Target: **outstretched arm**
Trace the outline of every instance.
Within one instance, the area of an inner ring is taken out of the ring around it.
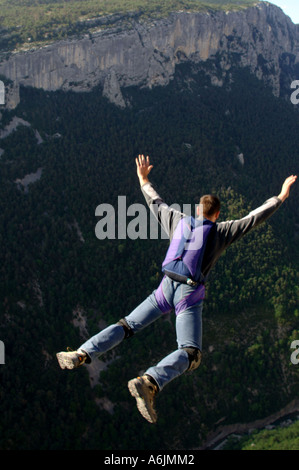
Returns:
[[[149,157],[144,157],[143,155],[139,155],[136,159],[137,172],[142,192],[151,211],[162,227],[167,236],[171,239],[178,222],[185,215],[177,210],[167,205],[153,187],[148,178],[150,172],[153,167],[150,163]]]
[[[253,228],[256,227],[273,215],[274,213],[281,205],[289,195],[291,186],[295,183],[297,176],[291,175],[284,182],[279,196],[275,196],[267,200],[263,205],[252,211],[246,216],[241,219],[218,223],[219,234],[220,233],[223,241],[223,245],[225,248],[242,237]]]
[[[278,197],[283,203],[289,196],[291,186],[294,184],[297,178],[297,176],[295,175],[291,175],[285,180],[282,186],[281,192]]]

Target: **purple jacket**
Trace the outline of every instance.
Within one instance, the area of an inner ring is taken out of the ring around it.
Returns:
[[[240,239],[253,228],[256,227],[269,218],[280,206],[282,202],[278,197],[274,196],[267,200],[263,205],[252,211],[246,216],[240,219],[221,222],[216,222],[216,229],[212,231],[207,243],[202,264],[202,274],[206,277],[214,266],[221,255],[230,245]],[[148,205],[150,209],[157,219],[171,241],[173,237],[176,228],[179,222],[186,214],[169,207],[158,194],[151,183],[146,183],[141,189]]]

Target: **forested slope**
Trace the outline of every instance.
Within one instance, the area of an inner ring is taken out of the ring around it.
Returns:
[[[298,187],[294,188],[290,198],[270,220],[230,249],[220,260],[209,280],[204,315],[203,362],[198,370],[171,383],[157,401],[159,420],[156,427],[149,426],[139,414],[127,390],[127,381],[176,347],[173,315],[169,315],[104,357],[105,361],[111,360],[109,367],[101,373],[99,383],[91,388],[87,368],[70,371],[59,370],[55,353],[69,346],[75,349],[83,340],[78,327],[73,324],[75,310],[79,309],[87,320],[87,334],[95,334],[99,328],[126,315],[157,286],[161,276],[160,267],[167,244],[167,240],[98,240],[95,235],[95,210],[99,204],[108,203],[117,209],[118,195],[126,196],[127,205],[144,202],[138,184],[134,159],[138,153],[150,154],[154,167],[151,179],[167,203],[197,204],[202,193],[215,192],[222,198],[222,219],[239,217],[279,192],[284,178],[298,172],[299,116],[294,106],[273,96],[267,88],[245,70],[234,70],[232,82],[213,88],[203,72],[186,64],[177,68],[175,79],[168,87],[151,90],[125,89],[126,97],[132,105],[122,111],[103,98],[97,89],[89,93],[46,92],[30,89],[21,89],[21,104],[12,112],[3,111],[2,128],[16,115],[28,122],[0,141],[3,151],[0,161],[0,338],[5,344],[5,365],[0,365],[0,449],[191,449],[198,446],[221,419],[222,424],[251,421],[275,412],[298,395],[298,367],[290,362],[290,341],[299,338],[298,279]],[[16,181],[36,172],[42,167],[41,177],[26,188]],[[244,165],[237,156],[243,153]],[[36,129],[43,141],[37,139]]]

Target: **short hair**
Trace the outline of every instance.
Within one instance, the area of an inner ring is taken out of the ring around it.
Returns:
[[[206,216],[210,217],[220,211],[220,205],[221,207],[220,201],[218,197],[214,195],[208,194],[209,195],[205,195],[200,198],[200,204],[202,205],[203,211],[203,215]]]

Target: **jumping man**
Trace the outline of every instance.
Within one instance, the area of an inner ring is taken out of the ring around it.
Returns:
[[[136,160],[137,173],[142,192],[149,207],[170,239],[170,244],[162,268],[164,276],[159,286],[136,308],[130,314],[104,329],[81,345],[77,351],[57,352],[57,358],[61,369],[73,369],[85,363],[89,363],[124,340],[131,337],[166,313],[174,309],[176,316],[176,337],[178,348],[146,371],[144,375],[133,379],[128,382],[129,391],[136,400],[138,408],[143,417],[151,423],[155,423],[157,419],[155,400],[158,393],[172,380],[189,370],[194,370],[200,365],[202,346],[202,312],[205,293],[205,279],[225,249],[270,217],[289,196],[291,186],[295,183],[297,176],[292,175],[284,181],[279,195],[271,197],[262,205],[241,219],[222,222],[217,222],[220,212],[220,201],[216,195],[203,195],[200,200],[202,214],[198,211],[197,218],[190,217],[169,207],[158,194],[149,180],[149,174],[153,167],[150,163],[149,157],[139,156]]]

